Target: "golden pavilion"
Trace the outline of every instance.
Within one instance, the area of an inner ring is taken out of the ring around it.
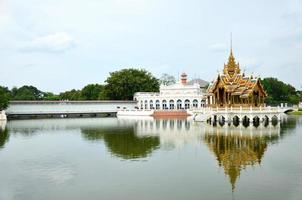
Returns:
[[[245,74],[241,72],[239,62],[236,62],[231,48],[230,54],[227,62],[224,66],[223,72],[219,74],[215,80],[210,84],[207,90],[208,94],[207,99],[209,106],[227,107],[246,106],[253,106],[257,107],[262,106],[267,95],[263,88],[261,83],[260,78],[256,78],[252,76],[245,76]]]

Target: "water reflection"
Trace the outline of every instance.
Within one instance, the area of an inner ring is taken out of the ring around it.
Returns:
[[[0,121],[0,149],[4,148],[5,143],[8,142],[9,138],[8,130],[6,128],[6,121]]]
[[[204,137],[204,141],[207,145],[209,149],[213,152],[216,157],[219,166],[224,168],[225,174],[228,176],[233,190],[235,189],[236,180],[240,175],[241,170],[249,166],[259,165],[266,149],[267,149],[268,137],[258,136],[251,137],[250,135],[240,135],[242,134],[227,135],[220,133],[216,134],[206,133]]]
[[[7,122],[3,120],[0,120],[0,131],[4,131],[6,128],[6,124]]]
[[[252,166],[259,166],[269,145],[276,142],[281,138],[291,129],[295,128],[297,121],[285,118],[285,123],[274,125],[267,125],[261,124],[256,127],[252,126],[246,127],[243,124],[226,126],[212,126],[207,124],[194,122],[188,119],[153,119],[152,117],[136,118],[123,117],[125,118],[93,119],[67,119],[11,121],[8,126],[10,133],[21,134],[27,136],[31,136],[40,131],[76,130],[80,129],[82,137],[86,140],[92,142],[103,141],[108,151],[114,156],[124,159],[140,159],[150,157],[153,152],[159,148],[166,150],[170,150],[176,148],[180,149],[187,144],[194,144],[201,145],[203,141],[211,152],[215,155],[219,167],[223,168],[225,173],[228,177],[233,191],[236,186],[236,182],[240,176],[242,170]],[[2,148],[9,138],[8,129],[0,130],[0,148]]]
[[[134,128],[135,134],[139,137],[150,137],[150,136],[159,138],[161,148],[168,150],[171,149],[178,148],[178,149],[182,148],[185,144],[192,143],[200,144],[202,140],[202,131],[200,123],[196,123],[189,119],[172,118],[168,119],[167,118],[161,119],[155,119],[151,117],[138,118],[120,117],[119,120],[125,123],[129,123],[134,124]]]
[[[20,191],[28,199],[42,199],[30,197],[38,192],[39,197],[59,194],[54,198],[58,199],[67,194],[73,195],[64,199],[81,199],[84,195],[90,198],[109,197],[106,199],[115,199],[129,195],[129,191],[136,191],[130,196],[133,200],[143,195],[150,199],[155,199],[154,193],[162,195],[162,199],[197,199],[201,197],[208,199],[230,199],[231,188],[240,199],[259,199],[258,190],[263,192],[265,199],[286,198],[288,194],[301,185],[301,172],[302,162],[299,156],[301,135],[297,134],[301,129],[302,118],[289,118],[284,122],[275,126],[258,124],[258,127],[250,127],[228,125],[215,127],[202,123],[197,123],[188,119],[154,119],[149,117],[143,118],[136,118],[50,119],[9,121],[6,128],[0,132],[0,148],[8,148],[4,151],[0,150],[1,162],[1,177],[0,188],[7,186],[8,190]],[[134,160],[148,160],[148,162],[131,162]],[[15,182],[21,188],[14,188]],[[222,173],[217,173],[218,166],[220,168]],[[282,146],[274,144],[282,141]],[[114,191],[119,187],[119,195]],[[250,168],[258,169],[251,173]],[[287,137],[292,134],[299,137]],[[300,190],[294,194],[299,195]],[[119,162],[126,160],[130,162]]]
[[[150,118],[140,119],[135,119],[123,118],[119,120],[134,124],[135,128],[135,133],[138,137],[157,136],[160,141],[161,148],[180,148],[189,143],[195,143],[199,144],[202,140],[215,156],[218,162],[219,167],[223,167],[225,174],[228,176],[233,192],[236,186],[236,182],[242,170],[250,167],[259,166],[266,150],[270,144],[276,143],[280,139],[288,132],[283,130],[293,129],[296,125],[296,120],[284,118],[286,121],[276,124],[265,124],[261,123],[256,126],[251,126],[247,127],[242,124],[225,126],[218,126],[214,127],[210,125],[202,123],[196,123],[190,120],[172,119],[154,119]]]
[[[0,149],[4,148],[4,146],[9,140],[9,134],[7,129],[2,130],[1,128],[0,131]]]
[[[218,162],[218,165],[223,168],[225,173],[229,178],[230,183],[232,187],[232,191],[234,191],[238,177],[240,176],[241,170],[245,169],[250,166],[259,166],[266,150],[269,145],[275,143],[287,133],[284,128],[291,129],[295,128],[296,124],[296,120],[286,118],[282,123],[265,125],[260,123],[257,127],[253,126],[246,127],[243,125],[234,125],[221,127],[205,126],[203,140],[210,150],[215,156]]]
[[[82,129],[82,134],[85,139],[93,141],[98,140],[104,140],[106,146],[113,155],[120,157],[124,159],[131,159],[142,158],[146,157],[159,147],[159,141],[157,137],[137,137],[134,132],[134,128],[132,126],[131,128],[121,129],[117,128],[103,129],[105,128],[93,129]]]

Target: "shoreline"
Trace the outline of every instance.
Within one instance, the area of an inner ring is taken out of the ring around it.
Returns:
[[[302,115],[302,110],[298,111],[294,111],[287,113],[290,115]]]

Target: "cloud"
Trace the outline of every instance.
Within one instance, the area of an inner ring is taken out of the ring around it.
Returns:
[[[227,46],[223,43],[213,43],[215,44],[211,44],[209,47],[210,50],[214,52],[223,52],[227,50]]]
[[[75,45],[75,40],[68,34],[64,32],[60,32],[62,33],[56,33],[48,35],[35,38],[31,41],[26,43],[19,49],[23,52],[51,52],[53,53],[66,51],[71,49],[76,46]]]

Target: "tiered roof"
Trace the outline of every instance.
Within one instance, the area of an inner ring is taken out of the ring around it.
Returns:
[[[241,99],[242,98],[248,98],[250,94],[252,94],[255,88],[255,87],[259,87],[265,95],[267,95],[266,94],[260,82],[260,78],[255,78],[252,76],[248,77],[241,73],[239,62],[236,63],[232,50],[231,51],[228,60],[227,64],[224,64],[224,66],[223,73],[218,75],[218,76],[215,81],[210,84],[208,90],[209,93],[213,93],[216,89],[218,86],[224,88],[226,92],[231,93],[231,95],[239,95]]]

